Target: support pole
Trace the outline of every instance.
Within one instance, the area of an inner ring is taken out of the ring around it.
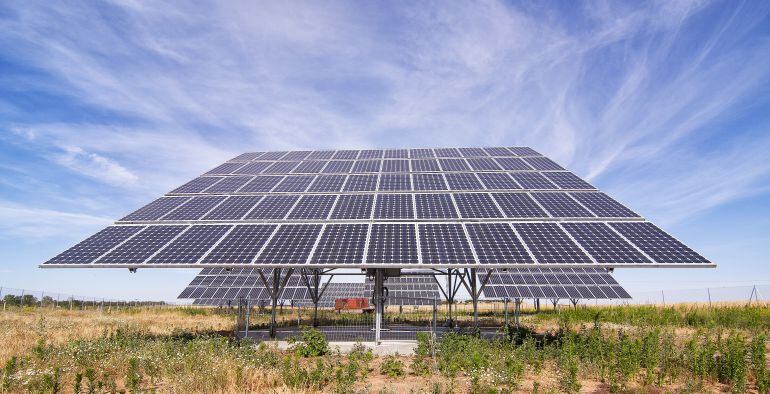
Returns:
[[[709,305],[710,309],[712,306],[710,291],[710,288],[707,288],[707,292]]]
[[[447,322],[449,327],[453,327],[452,312],[452,306],[454,299],[453,287],[452,280],[452,270],[451,267],[448,271],[447,280],[447,289],[448,295],[447,299],[448,309],[448,318]]]
[[[507,330],[508,324],[508,298],[506,298],[508,297],[504,298],[504,325],[506,328]]]
[[[479,327],[478,322],[478,297],[479,295],[477,289],[477,282],[476,269],[471,267],[469,278],[468,278],[471,296],[472,296],[473,309],[474,327],[477,328]]]
[[[519,298],[515,299],[515,325],[518,330],[519,327],[519,323],[520,325],[519,319],[521,303],[521,299],[517,299]]]
[[[375,290],[374,288],[375,304],[376,313],[375,320],[375,342],[377,345],[381,344],[381,336],[382,314],[383,310],[382,309],[383,304],[382,300],[382,296],[384,276],[384,270],[379,268],[375,270]]]
[[[272,306],[271,311],[271,316],[270,337],[275,339],[276,333],[276,313],[278,294],[280,286],[280,273],[281,269],[275,268],[273,270],[273,287],[271,297]]]
[[[248,338],[250,322],[250,312],[251,308],[250,301],[248,298],[246,301],[246,306],[245,327],[245,338]]]

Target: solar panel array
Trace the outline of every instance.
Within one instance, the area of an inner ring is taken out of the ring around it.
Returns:
[[[113,225],[41,265],[56,267],[234,267],[246,265],[338,268],[479,266],[504,267],[520,264],[562,266],[579,265],[624,266],[713,266],[706,259],[621,204],[546,157],[527,147],[495,147],[487,148],[459,148],[261,152],[243,153],[119,220]]]
[[[493,270],[483,291],[484,297],[490,299],[515,299],[532,298],[555,299],[628,299],[632,298],[618,283],[606,269],[594,267],[559,268],[537,267],[516,267],[504,271],[499,269]],[[477,274],[480,278],[485,278],[487,270],[479,270]]]

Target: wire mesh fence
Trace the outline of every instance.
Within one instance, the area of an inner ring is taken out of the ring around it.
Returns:
[[[148,308],[177,307],[177,305],[169,304],[165,302],[154,301],[120,300],[53,292],[39,291],[6,287],[0,287],[0,299],[3,311],[12,308],[43,308],[77,310],[107,310],[133,308]]]

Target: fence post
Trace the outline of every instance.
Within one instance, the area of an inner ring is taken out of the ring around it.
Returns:
[[[508,297],[504,298],[504,325],[506,328],[507,330],[508,324]]]
[[[707,287],[707,291],[708,297],[709,308],[713,307],[712,306],[712,304],[710,292],[710,288]]]
[[[662,300],[662,304],[665,308],[665,295],[663,290],[661,290]]]

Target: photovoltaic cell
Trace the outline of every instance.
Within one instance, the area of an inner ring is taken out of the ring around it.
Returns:
[[[383,191],[407,191],[411,190],[411,185],[410,176],[407,174],[381,174],[380,177],[378,190]]]
[[[503,190],[520,189],[520,186],[513,180],[509,174],[505,173],[478,173],[476,174],[486,189],[499,190]]]
[[[556,223],[515,223],[514,227],[535,257],[539,263],[548,264],[559,263],[593,263],[590,259],[567,235]]]
[[[227,225],[201,225],[191,227],[181,235],[175,239],[147,262],[149,264],[194,264],[233,226]]]
[[[412,158],[430,158],[434,157],[433,150],[431,149],[410,149],[409,152],[410,152],[409,156]]]
[[[465,159],[472,169],[476,171],[494,171],[501,170],[501,167],[496,164],[491,158],[469,158]]]
[[[331,215],[331,219],[369,219],[371,216],[374,199],[374,195],[370,194],[360,195],[340,195],[336,205]]]
[[[511,156],[512,154],[510,151],[503,147],[486,147],[488,148],[483,148],[483,149],[488,155],[493,156]]]
[[[512,152],[514,154],[518,156],[542,156],[542,155],[531,148],[527,147],[509,147],[508,150]]]
[[[534,169],[525,162],[525,161],[520,158],[514,157],[500,157],[495,159],[500,166],[502,168],[506,170],[511,170],[522,171],[530,170]]]
[[[315,161],[303,161],[295,168],[290,172],[295,173],[313,174],[320,173],[323,168],[327,162],[325,161],[313,160]]]
[[[511,218],[547,218],[548,214],[526,193],[493,193],[492,195],[498,205],[503,211],[506,217]]]
[[[303,160],[309,155],[311,154],[311,151],[291,151],[284,156],[283,155],[282,160],[288,160],[292,161]]]
[[[648,222],[620,222],[609,224],[614,228],[622,235],[658,263],[663,264],[689,264],[693,263],[704,264],[711,263],[706,259],[653,224]]]
[[[444,178],[442,174],[437,173],[435,174],[413,174],[412,177],[414,185],[413,186],[415,191],[434,190],[447,190],[447,186],[445,182]]]
[[[266,169],[262,173],[269,174],[285,174],[289,173],[296,167],[301,163],[297,161],[283,161],[281,162],[276,162],[272,164]]]
[[[478,258],[479,263],[484,264],[530,264],[534,262],[509,225],[504,223],[473,223],[465,226],[474,249]]]
[[[451,158],[462,157],[458,150],[455,148],[435,148],[434,151],[437,157],[442,158]]]
[[[235,174],[256,175],[261,173],[270,166],[273,162],[263,161],[259,161],[257,162],[253,162],[246,164],[242,167],[232,172]]]
[[[165,245],[180,233],[188,227],[174,224],[169,226],[149,226],[124,243],[119,246],[96,261],[96,264],[140,264]]]
[[[574,192],[569,194],[599,217],[640,217],[637,214],[605,194],[598,192]]]
[[[334,160],[340,159],[345,160],[356,159],[357,156],[359,151],[355,150],[341,150],[336,152],[332,159],[336,159]]]
[[[381,160],[359,160],[355,162],[353,167],[352,172],[357,173],[372,173],[380,171],[381,164]]]
[[[386,159],[395,158],[400,159],[404,159],[408,158],[408,150],[406,149],[389,149],[384,151],[384,156]]]
[[[383,160],[381,172],[409,172],[409,160],[396,160],[390,159],[392,160]]]
[[[574,200],[566,193],[553,192],[551,193],[532,193],[532,196],[549,212],[552,217],[593,217],[593,215]]]
[[[323,159],[330,159],[334,156],[335,152],[335,151],[326,150],[324,151],[315,151],[306,157],[306,159],[318,160]]]
[[[544,172],[543,174],[550,180],[561,188],[564,189],[596,189],[591,185],[584,181],[575,175],[569,172]]]
[[[239,189],[239,192],[268,192],[274,188],[284,177],[282,176],[255,176],[251,181]]]
[[[328,224],[324,229],[315,251],[311,259],[311,263],[316,264],[358,264],[362,263],[364,255],[364,250],[368,229],[368,224]]]
[[[425,264],[468,263],[476,263],[473,254],[461,224],[418,224],[419,231],[422,262]]]
[[[446,173],[444,175],[450,190],[482,190],[483,186],[482,185],[474,173]]]
[[[416,232],[413,224],[372,224],[371,230],[369,247],[367,253],[367,264],[415,264],[419,263],[416,241]]]
[[[494,202],[488,194],[484,193],[459,193],[454,195],[454,199],[461,216],[464,218],[496,218],[503,217],[502,215],[496,207]]]
[[[300,197],[297,195],[268,195],[263,198],[251,212],[247,215],[247,219],[283,219]]]
[[[416,215],[418,219],[432,219],[453,218],[457,218],[458,214],[456,211],[450,195],[448,194],[438,194],[433,193],[429,194],[414,194],[415,201]]]
[[[579,244],[600,264],[626,263],[633,264],[648,264],[652,262],[619,236],[604,223],[562,223],[562,227],[566,229]]]
[[[248,161],[253,160],[264,154],[264,152],[248,152],[239,155],[229,160],[230,162],[243,161]]]
[[[323,175],[316,177],[314,182],[310,186],[307,191],[310,192],[338,192],[341,190],[346,178],[346,175]]]
[[[161,218],[163,220],[196,220],[202,217],[225,199],[225,196],[199,196],[191,199]]]
[[[527,157],[523,159],[531,166],[537,170],[546,171],[552,170],[553,171],[559,171],[564,169],[556,163],[549,159],[545,157]]]
[[[232,163],[228,162],[218,166],[211,170],[206,173],[207,175],[218,174],[230,174],[237,170],[245,164],[243,163]]]
[[[383,156],[383,151],[381,150],[362,150],[359,155],[359,159],[381,159]]]
[[[408,194],[379,194],[376,198],[374,214],[374,219],[409,219],[414,218],[412,198],[412,195]]]
[[[551,182],[539,173],[525,173],[512,173],[511,175],[516,181],[519,184],[525,189],[542,190],[557,189],[557,186]]]
[[[283,158],[287,153],[286,151],[275,151],[273,152],[267,152],[263,154],[260,158],[262,160],[278,160]]]
[[[80,264],[89,263],[146,227],[140,226],[111,226],[102,230],[44,263],[45,264]]]
[[[349,173],[353,165],[353,161],[329,161],[326,167],[325,166],[321,173]]]
[[[276,228],[276,225],[236,225],[201,262],[207,264],[250,264]]]
[[[304,195],[302,197],[288,216],[288,219],[325,219],[328,217],[337,196],[335,195]]]
[[[274,192],[304,192],[315,178],[316,177],[307,175],[305,176],[287,176],[277,185],[271,190]]]
[[[378,175],[349,175],[345,184],[343,187],[343,191],[372,191],[376,190],[378,181]]]
[[[443,171],[467,171],[471,169],[466,162],[462,159],[438,159],[438,160]]]
[[[229,196],[226,200],[211,211],[202,220],[241,220],[262,198],[262,196]]]
[[[420,159],[418,160],[411,160],[411,167],[413,172],[436,172],[440,171],[440,167],[437,160],[433,159]]]
[[[264,249],[257,257],[256,263],[263,264],[298,264],[305,263],[310,255],[313,246],[321,231],[322,225],[318,224],[299,224],[295,225],[283,225],[278,228]]]
[[[170,193],[198,193],[202,191],[221,180],[225,178],[222,177],[198,177],[174,190]]]
[[[235,192],[252,179],[252,177],[248,176],[230,176],[215,184],[205,190],[205,193],[228,193]]]
[[[122,221],[135,221],[156,220],[165,215],[172,210],[178,207],[188,201],[191,197],[162,197],[149,204],[120,219]]]
[[[481,148],[459,148],[458,150],[463,157],[483,157],[487,156],[487,153]]]

